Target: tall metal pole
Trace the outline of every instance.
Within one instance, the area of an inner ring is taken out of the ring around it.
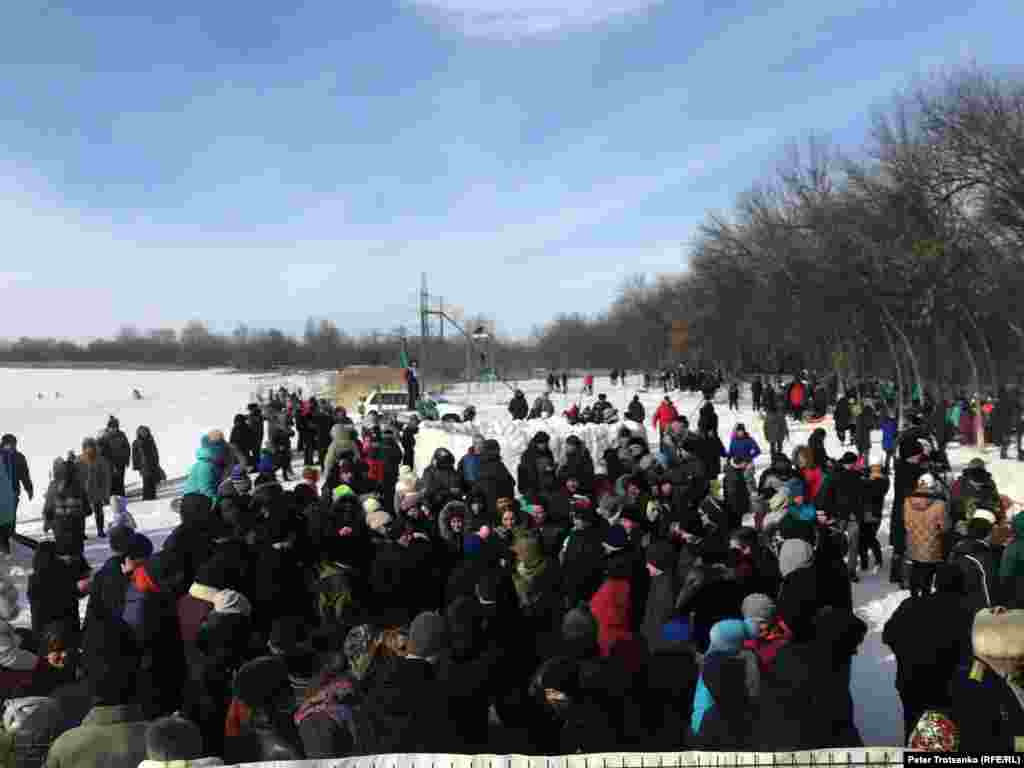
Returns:
[[[427,290],[427,275],[425,271],[421,275],[420,309],[421,327],[421,331],[419,345],[419,362],[421,369],[425,369],[426,365],[425,356],[425,348],[426,340],[429,335],[429,296]]]

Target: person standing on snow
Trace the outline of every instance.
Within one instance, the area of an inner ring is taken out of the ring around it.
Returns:
[[[640,400],[638,395],[634,395],[633,399],[627,408],[625,418],[638,424],[643,424],[645,417],[645,410]]]
[[[751,392],[753,408],[756,412],[761,410],[761,402],[763,391],[763,384],[760,376],[756,376],[751,385]]]
[[[508,407],[508,411],[514,420],[525,420],[529,413],[529,407],[523,392],[517,389]]]
[[[133,469],[141,475],[143,486],[143,501],[155,500],[157,487],[161,480],[162,471],[160,466],[159,453],[155,441],[149,428],[145,426],[138,426],[137,435],[132,447],[132,461]]]
[[[654,428],[658,430],[659,436],[663,436],[666,431],[672,423],[679,418],[678,412],[668,396],[666,396],[656,411],[654,416],[653,423]]]
[[[127,437],[121,429],[117,417],[111,416],[101,440],[101,447],[103,455],[110,463],[112,472],[111,495],[126,496],[124,480],[126,469],[131,462],[132,456],[131,445]]]
[[[12,434],[5,434],[0,441],[0,464],[3,464],[10,482],[15,498],[15,508],[19,505],[21,489],[24,488],[30,501],[33,499],[34,490],[25,456],[17,450],[17,438]]]
[[[96,439],[88,438],[83,441],[82,452],[78,465],[84,471],[85,487],[92,513],[95,517],[97,535],[101,538],[105,538],[103,507],[109,503],[112,492],[112,469],[110,463],[100,454]]]
[[[738,410],[739,406],[739,396],[740,396],[738,383],[734,382],[730,385],[728,394],[729,410]]]
[[[224,475],[228,454],[228,448],[221,430],[213,430],[202,437],[200,447],[197,452],[197,460],[191,469],[182,491],[183,495],[198,494],[205,496],[215,503],[218,499],[218,490]]]

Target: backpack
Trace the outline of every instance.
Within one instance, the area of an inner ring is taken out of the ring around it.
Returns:
[[[331,561],[324,561],[317,566],[316,575],[317,608],[319,616],[326,622],[339,622],[351,615],[357,604],[355,593],[353,588],[349,569]]]

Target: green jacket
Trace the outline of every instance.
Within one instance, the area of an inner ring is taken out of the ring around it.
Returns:
[[[1024,600],[1024,594],[1018,594],[1024,586],[1024,512],[1017,514],[1012,521],[1015,539],[1013,543],[1005,548],[1000,567],[1000,584],[1004,599],[1014,607],[1019,607]]]
[[[136,768],[147,756],[145,735],[148,723],[142,720],[133,706],[95,706],[84,719],[81,726],[72,729],[59,736],[51,747],[46,760],[46,768]]]

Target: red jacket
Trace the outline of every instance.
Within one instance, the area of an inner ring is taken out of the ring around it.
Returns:
[[[610,656],[612,647],[618,642],[632,638],[631,586],[628,579],[607,578],[592,598],[590,603],[591,611],[598,623],[599,629],[599,636],[598,640],[602,656]]]
[[[655,413],[653,420],[653,426],[657,429],[660,425],[666,429],[674,420],[678,418],[678,413],[675,407],[670,403],[662,401]]]
[[[801,469],[801,474],[806,486],[806,493],[805,502],[814,504],[823,486],[825,479],[824,471],[819,467]]]
[[[779,621],[765,628],[757,639],[744,641],[744,647],[754,651],[758,658],[759,666],[762,673],[768,672],[771,668],[778,651],[792,639],[792,633],[783,621]]]

